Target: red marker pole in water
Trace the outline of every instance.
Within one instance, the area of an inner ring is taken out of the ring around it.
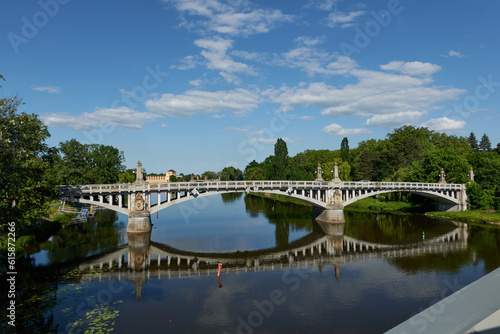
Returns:
[[[218,271],[217,276],[218,278],[219,288],[223,287],[222,286],[220,279],[220,272],[222,267],[222,263],[219,263],[218,266]]]

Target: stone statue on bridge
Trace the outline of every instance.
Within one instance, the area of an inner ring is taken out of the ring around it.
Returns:
[[[144,183],[143,171],[142,167],[142,163],[139,161],[137,162],[136,179],[136,183]]]

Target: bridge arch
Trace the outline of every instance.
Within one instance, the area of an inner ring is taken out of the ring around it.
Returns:
[[[150,209],[151,214],[153,214],[176,204],[180,204],[188,201],[209,196],[217,195],[221,194],[242,193],[249,193],[245,190],[230,190],[226,192],[199,192],[199,194],[195,196],[190,196],[182,197],[178,199],[172,201],[168,201],[158,204],[151,206]],[[257,189],[250,192],[253,193],[266,193],[275,194],[283,196],[290,197],[321,208],[326,208],[326,203],[319,200],[292,193],[288,194],[284,191],[274,190],[261,190]]]
[[[120,213],[121,213],[128,216],[129,212],[128,208],[114,205],[107,203],[97,201],[90,199],[81,198],[77,199],[73,198],[73,201],[76,201],[80,203],[98,206],[107,209]]]
[[[363,199],[381,194],[400,192],[412,193],[435,200],[437,202],[443,202],[457,205],[460,203],[458,199],[439,193],[427,191],[419,190],[412,191],[396,190],[380,190],[378,191],[368,192],[353,198],[351,198],[343,202],[344,207],[358,201]]]

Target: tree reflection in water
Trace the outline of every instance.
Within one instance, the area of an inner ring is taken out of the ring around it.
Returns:
[[[285,246],[289,244],[289,237],[290,231],[296,231],[303,230],[311,232],[313,230],[312,209],[311,205],[304,205],[287,202],[250,194],[247,194],[244,199],[246,210],[253,217],[263,214],[268,219],[270,223],[275,225],[275,234],[276,246]]]

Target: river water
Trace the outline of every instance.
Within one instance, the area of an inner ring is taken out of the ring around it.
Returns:
[[[383,333],[415,314],[500,266],[500,230],[496,228],[459,224],[418,215],[400,215],[346,212],[346,223],[327,236],[313,218],[316,214],[310,207],[243,194],[227,194],[220,196],[206,197],[170,207],[152,216],[153,229],[151,234],[126,235],[127,217],[108,210],[100,210],[93,221],[65,228],[41,245],[39,252],[25,259],[23,268],[18,275],[18,329],[28,332],[91,333],[255,333]],[[219,262],[222,267],[218,278]]]

